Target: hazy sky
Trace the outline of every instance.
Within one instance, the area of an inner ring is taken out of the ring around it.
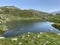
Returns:
[[[60,0],[0,0],[0,6],[15,6],[22,9],[36,9],[37,10],[49,12],[56,11],[60,10]]]

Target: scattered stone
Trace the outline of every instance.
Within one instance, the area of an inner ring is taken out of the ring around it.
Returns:
[[[40,34],[43,34],[43,32],[40,32]]]
[[[19,42],[19,45],[23,44],[21,43],[23,42]]]
[[[39,38],[40,36],[38,33],[37,37]]]
[[[43,44],[46,45],[47,45],[48,42],[49,44],[49,41],[47,41]]]
[[[52,31],[54,29],[49,29],[49,31]]]
[[[30,32],[27,33],[30,34]]]
[[[5,37],[0,37],[0,39],[5,39]]]
[[[60,33],[56,34],[59,35],[60,35]]]
[[[15,41],[19,40],[17,39],[19,38],[13,38],[10,40]]]
[[[29,37],[31,35],[26,35]]]

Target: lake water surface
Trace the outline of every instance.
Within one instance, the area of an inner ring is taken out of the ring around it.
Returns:
[[[2,35],[5,37],[10,37],[20,35],[24,33],[31,32],[35,33],[44,32],[49,32],[60,33],[60,31],[57,29],[51,26],[52,23],[50,22],[44,22],[36,21],[38,22],[32,21],[15,21],[13,22],[8,23],[6,24],[10,27],[8,27],[9,29],[10,30],[6,32]],[[51,30],[50,31],[50,29],[51,29]]]

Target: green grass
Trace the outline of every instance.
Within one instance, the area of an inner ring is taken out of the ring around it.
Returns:
[[[0,39],[0,44],[3,45],[9,45],[7,44],[12,45],[60,45],[60,35],[59,35],[56,33],[44,32],[40,33],[42,32],[38,33],[30,33],[19,35],[21,36],[12,37],[4,39]],[[18,40],[13,40],[13,39],[17,39]]]
[[[54,23],[56,24],[52,24],[52,26],[60,30],[60,23]]]
[[[49,18],[47,20],[51,22],[60,23],[60,15],[56,15],[54,16],[49,16]]]

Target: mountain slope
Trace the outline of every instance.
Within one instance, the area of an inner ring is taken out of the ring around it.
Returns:
[[[4,14],[15,15],[16,16],[17,15],[23,17],[30,17],[43,15],[49,14],[48,13],[35,10],[31,9],[32,10],[28,9],[30,10],[22,10],[14,6],[3,6],[5,7],[0,7],[0,14]]]

